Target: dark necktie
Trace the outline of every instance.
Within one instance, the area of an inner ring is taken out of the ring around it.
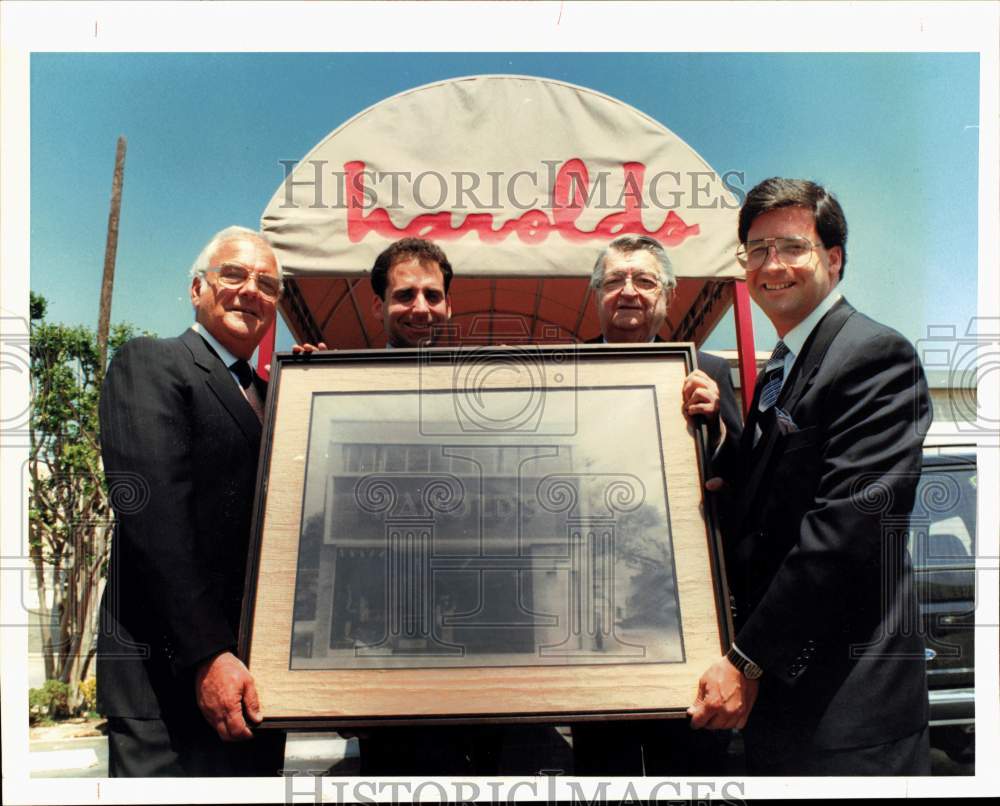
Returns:
[[[783,379],[785,358],[790,351],[783,341],[779,340],[765,367],[762,390],[758,402],[758,409],[762,414],[775,404],[780,395]]]
[[[256,386],[253,382],[254,373],[247,361],[240,359],[232,363],[229,368],[237,377],[247,400],[257,417],[259,421],[263,422],[263,404]]]
[[[787,346],[779,340],[760,377],[761,392],[758,398],[758,412],[763,414],[775,404],[780,395],[783,380],[785,356],[790,352]],[[756,446],[762,435],[761,425],[759,421],[755,424],[753,443]]]

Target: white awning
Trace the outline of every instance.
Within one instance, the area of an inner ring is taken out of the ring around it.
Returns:
[[[571,337],[593,336],[597,326],[585,282],[602,247],[622,233],[648,234],[666,246],[681,283],[664,335],[676,338],[683,319],[699,321],[685,339],[719,318],[707,310],[725,294],[704,292],[706,281],[728,280],[741,274],[735,259],[738,202],[720,177],[690,146],[658,122],[621,101],[582,87],[543,78],[487,75],[453,79],[410,90],[381,101],[335,129],[297,164],[277,189],[262,216],[262,228],[278,252],[294,290],[282,310],[297,338],[337,335],[337,346],[378,345],[382,327],[370,314],[370,291],[364,278],[379,252],[399,237],[414,236],[431,239],[445,250],[454,268],[453,301],[456,323],[480,317],[520,318],[531,339],[555,329]]]

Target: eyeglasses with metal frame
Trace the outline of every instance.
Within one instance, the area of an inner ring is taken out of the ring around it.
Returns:
[[[638,292],[645,294],[650,294],[658,290],[661,286],[661,280],[654,275],[646,273],[631,274],[630,272],[616,272],[605,277],[601,283],[601,290],[605,293],[614,293],[624,288],[627,282],[631,281],[633,288]]]
[[[258,270],[249,270],[245,267],[238,264],[227,263],[207,269],[205,273],[214,273],[218,275],[220,285],[230,288],[241,288],[253,275],[259,292],[266,298],[275,300],[281,295],[282,286],[278,278],[272,275],[265,274]]]
[[[736,251],[737,262],[748,272],[756,271],[766,263],[770,249],[774,247],[778,263],[787,268],[799,268],[808,264],[815,248],[822,247],[823,243],[814,243],[807,238],[800,236],[790,236],[760,239],[741,244]]]

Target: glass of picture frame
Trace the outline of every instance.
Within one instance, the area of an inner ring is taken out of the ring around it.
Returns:
[[[254,676],[268,727],[342,727],[423,722],[548,721],[682,714],[695,697],[699,675],[727,648],[732,628],[715,516],[703,493],[706,434],[682,414],[681,386],[696,357],[690,344],[442,348],[278,354],[273,361],[240,635],[240,654]]]

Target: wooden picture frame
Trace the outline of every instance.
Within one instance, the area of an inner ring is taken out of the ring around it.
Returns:
[[[255,678],[267,728],[335,728],[387,724],[537,721],[557,724],[588,719],[681,716],[695,697],[698,678],[728,647],[732,630],[716,520],[703,494],[706,435],[682,416],[681,385],[696,360],[692,345],[654,344],[447,348],[279,354],[273,360],[238,651]]]

